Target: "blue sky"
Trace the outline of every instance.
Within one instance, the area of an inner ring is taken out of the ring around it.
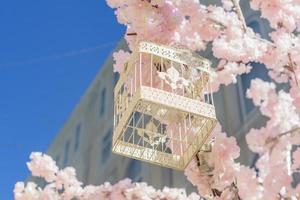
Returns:
[[[105,59],[111,52],[118,41],[124,34],[125,28],[117,23],[112,9],[107,6],[104,0],[46,0],[42,1],[34,0],[2,0],[0,8],[0,21],[1,27],[0,36],[1,40],[0,47],[0,150],[1,159],[0,164],[0,199],[6,200],[13,199],[12,191],[15,182],[24,180],[28,175],[26,164],[31,151],[46,151],[48,146],[67,118],[78,101],[97,73]]]

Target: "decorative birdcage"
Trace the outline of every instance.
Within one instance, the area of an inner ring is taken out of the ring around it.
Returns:
[[[186,49],[170,47],[147,42],[140,42],[138,51],[133,53],[129,61],[126,63],[114,90],[114,129],[112,151],[118,154],[174,169],[183,170],[206,142],[216,123],[216,119],[214,103],[210,82],[211,75],[210,62]]]

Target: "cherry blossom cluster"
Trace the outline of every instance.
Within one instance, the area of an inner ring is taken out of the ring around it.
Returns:
[[[144,40],[169,45],[188,48],[195,51],[205,50],[208,43],[213,43],[213,55],[223,61],[217,69],[219,73],[228,74],[232,74],[230,79],[225,76],[215,75],[216,79],[213,83],[213,88],[218,88],[220,84],[227,84],[233,82],[236,76],[242,73],[247,73],[251,70],[247,67],[240,65],[240,61],[245,63],[261,59],[268,49],[268,44],[260,40],[260,36],[256,34],[250,29],[244,30],[243,24],[234,10],[232,2],[228,1],[223,1],[226,8],[214,6],[206,6],[201,4],[196,0],[175,1],[165,0],[106,0],[112,8],[116,8],[116,14],[119,22],[127,26],[125,38],[131,51],[135,51],[139,42]],[[114,66],[115,70],[121,72],[123,67],[119,64],[126,62],[130,54],[124,54],[124,51],[119,54],[115,54],[114,58],[116,62]]]
[[[157,190],[151,186],[150,186],[145,183],[132,183],[130,179],[125,179],[113,185],[109,183],[105,183],[102,185],[96,186],[90,185],[84,186],[81,182],[77,180],[75,168],[67,167],[63,169],[59,169],[56,165],[55,161],[48,155],[36,152],[30,155],[31,161],[27,163],[29,169],[32,173],[33,176],[40,177],[44,179],[46,183],[44,187],[42,188],[33,182],[29,182],[26,184],[22,182],[16,183],[14,190],[14,196],[15,200],[71,200],[75,199],[80,200],[201,200],[200,196],[194,193],[187,195],[185,189],[170,188],[166,187],[161,190]]]
[[[186,170],[187,178],[197,187],[200,194],[208,198],[221,199],[299,199],[300,185],[292,186],[293,174],[299,173],[299,152],[300,138],[299,134],[300,120],[300,88],[299,84],[300,76],[300,40],[299,36],[300,14],[300,2],[296,0],[252,0],[250,4],[252,9],[261,11],[262,18],[269,20],[272,30],[270,34],[270,41],[262,39],[261,36],[245,25],[237,6],[239,0],[222,0],[223,7],[201,5],[198,0],[178,0],[174,1],[162,0],[157,1],[147,0],[130,0],[126,1],[114,0],[107,0],[108,4],[115,9],[119,22],[127,26],[127,32],[125,37],[129,45],[131,51],[135,51],[139,41],[146,40],[173,46],[183,46],[195,51],[205,50],[208,43],[212,43],[212,54],[221,61],[215,68],[213,84],[213,91],[218,91],[220,84],[228,85],[235,82],[238,75],[250,72],[252,68],[249,62],[256,62],[264,64],[269,71],[269,75],[275,83],[266,82],[259,79],[253,80],[246,96],[253,100],[254,104],[258,107],[261,113],[269,119],[263,128],[257,129],[251,129],[246,137],[250,150],[260,155],[253,169],[234,162],[239,156],[239,149],[233,137],[229,138],[217,128],[215,132],[215,140],[211,151],[193,160]],[[117,71],[121,72],[123,66],[117,64],[130,57],[130,53],[123,56],[115,57]],[[276,82],[288,85],[285,90],[277,88]],[[137,9],[143,13],[143,17],[137,16]]]
[[[240,153],[240,150],[238,146],[234,137],[227,137],[226,134],[221,132],[221,127],[218,125],[214,132],[212,136],[216,136],[213,146],[212,151],[210,152],[203,153],[197,156],[197,158],[193,160],[185,170],[185,174],[190,182],[197,187],[199,193],[208,199],[233,199],[237,194],[236,186],[234,184],[237,171],[239,168],[239,164],[235,163],[235,159],[239,157]]]

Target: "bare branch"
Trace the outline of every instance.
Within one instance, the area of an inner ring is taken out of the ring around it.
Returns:
[[[266,145],[270,145],[270,150],[272,153],[273,148],[275,147],[278,142],[278,140],[282,137],[290,134],[294,134],[295,132],[300,130],[300,127],[295,127],[297,128],[294,128],[288,131],[284,132],[280,134],[275,137],[271,138],[267,138],[265,143]]]

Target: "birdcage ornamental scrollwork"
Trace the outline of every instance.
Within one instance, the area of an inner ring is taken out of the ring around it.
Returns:
[[[114,131],[112,148],[115,153],[137,159],[171,168],[180,170],[184,169],[191,160],[205,143],[215,125],[216,120],[213,96],[212,96],[210,83],[211,75],[210,62],[203,58],[186,49],[170,47],[147,42],[141,42],[138,51],[133,53],[131,59],[125,64],[124,69],[114,89]]]

